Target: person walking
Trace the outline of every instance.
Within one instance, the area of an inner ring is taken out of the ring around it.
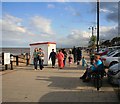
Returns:
[[[57,56],[58,60],[58,65],[61,70],[64,66],[63,59],[64,61],[64,53],[63,55],[62,50],[59,50],[59,51],[56,56]]]
[[[52,68],[56,67],[55,66],[56,58],[56,51],[55,53],[53,48],[52,51],[49,56],[49,61],[51,57],[52,64]]]
[[[34,70],[37,70],[38,56],[38,50],[39,49],[35,48],[33,54],[32,58],[33,58]]]
[[[72,54],[72,49],[69,49],[68,53],[71,54]]]
[[[71,53],[68,58],[69,65],[69,67],[71,63],[72,65],[72,58]]]
[[[42,57],[44,57],[44,53],[41,48],[39,48],[38,55],[39,66],[41,70],[44,68],[43,65],[43,61]]]
[[[74,59],[74,63],[76,63],[77,55],[77,50],[75,46],[74,46],[72,50],[73,57]]]
[[[66,63],[67,53],[65,49],[65,47],[62,51],[62,52],[64,55],[64,61],[63,59],[64,67]]]
[[[81,48],[79,47],[78,46],[77,53],[77,65],[79,65],[81,60],[82,54]]]
[[[45,53],[44,52],[42,48],[41,50],[41,54],[42,52],[41,58],[41,62],[42,70],[44,67],[44,65],[43,65]]]

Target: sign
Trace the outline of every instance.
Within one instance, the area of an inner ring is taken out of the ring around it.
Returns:
[[[10,64],[10,53],[4,53],[4,66],[6,64]]]

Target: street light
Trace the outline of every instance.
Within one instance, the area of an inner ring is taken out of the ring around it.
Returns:
[[[91,26],[87,29],[91,30],[90,29],[92,30],[92,37],[94,33],[94,30],[97,28],[95,27]]]

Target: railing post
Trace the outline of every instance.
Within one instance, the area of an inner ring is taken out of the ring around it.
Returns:
[[[2,51],[2,65],[4,65],[4,53]]]
[[[19,62],[18,64],[18,56],[16,56],[16,64],[18,67]]]
[[[11,70],[13,70],[13,62],[14,58],[12,54],[10,58]]]
[[[13,70],[13,61],[11,61],[11,70]]]

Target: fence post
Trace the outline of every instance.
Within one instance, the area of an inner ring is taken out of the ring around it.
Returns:
[[[11,66],[11,70],[13,70],[13,59],[14,59],[13,55],[11,55],[10,60]]]
[[[16,56],[16,64],[18,67],[18,56]]]
[[[13,61],[11,61],[11,70],[13,70]]]
[[[4,53],[2,51],[2,65],[4,65]]]

